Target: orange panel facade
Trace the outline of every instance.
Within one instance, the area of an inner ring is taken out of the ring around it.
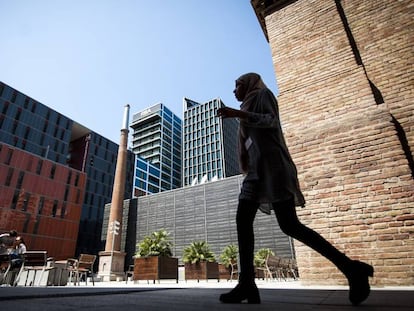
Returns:
[[[0,142],[0,233],[15,229],[25,240],[28,250],[47,250],[49,255],[58,260],[74,257],[86,179],[86,174],[66,166],[45,159],[6,144]]]

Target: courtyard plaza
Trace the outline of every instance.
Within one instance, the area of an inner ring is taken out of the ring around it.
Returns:
[[[277,281],[273,280],[256,280],[261,296],[261,304],[224,304],[219,301],[219,295],[228,291],[236,285],[237,281],[195,280],[162,280],[158,282],[136,281],[120,281],[102,282],[96,281],[94,286],[90,281],[86,284],[82,281],[80,285],[53,286],[43,287],[1,286],[0,291],[0,304],[2,310],[19,310],[48,311],[93,309],[94,310],[120,310],[124,311],[135,310],[199,310],[326,310],[354,310],[358,308],[365,311],[403,311],[414,310],[414,286],[402,287],[373,287],[370,296],[358,307],[352,306],[348,299],[348,286],[316,286],[304,285],[298,280]]]

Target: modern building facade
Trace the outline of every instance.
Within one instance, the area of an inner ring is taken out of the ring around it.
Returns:
[[[294,1],[278,0],[252,0],[251,3],[270,46],[280,93],[278,97],[280,116],[283,121],[287,142],[298,169],[299,178],[307,203],[306,208],[298,210],[298,215],[303,222],[316,230],[352,258],[369,262],[375,269],[374,285],[413,285],[414,275],[412,258],[414,258],[414,94],[413,37],[414,24],[412,0],[349,1],[301,0]],[[302,283],[347,283],[344,277],[329,261],[299,242],[295,248]]]
[[[52,166],[56,171],[65,168],[71,177],[67,177],[69,188],[79,174],[82,183],[78,181],[82,191],[79,197],[81,201],[80,217],[78,232],[76,232],[77,244],[75,252],[71,256],[84,252],[96,254],[103,249],[104,245],[101,245],[101,235],[104,205],[111,201],[112,189],[117,155],[118,145],[111,141],[5,84],[0,81],[0,143],[14,149],[13,154],[29,154],[42,160]],[[52,201],[57,200],[57,206],[52,208],[59,215],[59,209],[63,208],[70,191],[60,193],[61,186],[57,183],[49,184],[50,190],[56,196],[46,199]],[[38,178],[36,187],[32,191],[30,196],[45,196],[45,200],[48,192],[43,193],[50,172],[39,170],[45,176]],[[130,198],[132,194],[132,182],[134,162],[134,154],[129,151],[129,166],[125,194],[125,198]],[[27,227],[28,232],[22,231],[22,235],[27,239],[31,235],[40,234]],[[13,202],[14,191],[8,193],[8,197],[2,197],[1,202]],[[5,231],[13,229],[12,224],[2,222],[0,230]],[[10,209],[9,203],[2,203],[0,209],[1,213]],[[56,226],[48,228],[49,235],[53,236]],[[8,179],[0,180],[0,186],[6,186]],[[21,173],[14,171],[13,176]],[[63,174],[54,178],[62,178]],[[29,243],[28,248],[33,247]],[[4,176],[8,177],[9,172]],[[15,190],[19,190],[18,186]]]
[[[134,196],[140,196],[178,188],[181,187],[181,180],[182,158],[181,154],[182,138],[182,121],[164,105],[161,102],[133,115],[131,126],[133,130],[132,137],[132,150],[136,155],[136,159],[134,183]]]
[[[86,174],[80,171],[23,150],[0,141],[0,232],[8,231],[12,229],[16,230],[18,234],[24,237],[28,249],[47,250],[49,256],[59,260],[74,257],[79,228],[79,224],[86,180]]]
[[[127,254],[126,261],[126,266],[133,263],[132,257],[136,250],[136,244],[155,231],[163,229],[170,233],[173,244],[173,256],[178,257],[180,262],[182,262],[183,249],[195,241],[207,241],[217,260],[224,248],[231,244],[237,245],[237,234],[235,222],[239,191],[243,178],[241,174],[224,179],[140,197],[130,200],[125,200],[124,205],[122,248]],[[258,212],[255,222],[255,251],[264,248],[270,248],[278,255],[285,258],[294,258],[294,252],[292,240],[280,230],[275,215],[269,215]],[[106,232],[108,225],[109,207],[107,205],[103,231]]]
[[[239,174],[237,154],[237,143],[238,119],[223,119],[216,117],[217,108],[224,107],[223,102],[218,97],[202,104],[184,97],[183,102],[184,113],[183,136],[183,186],[193,185],[232,176]]]

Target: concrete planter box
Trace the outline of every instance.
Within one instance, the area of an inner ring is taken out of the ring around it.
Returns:
[[[202,280],[215,279],[219,280],[219,267],[217,262],[213,262],[201,261],[203,262],[194,263],[196,264],[185,263],[185,279],[188,280],[198,280],[196,281]]]
[[[178,258],[171,257],[157,256],[151,256],[149,257],[140,257],[134,259],[134,267],[133,280],[152,280],[154,281],[164,279],[175,279],[178,283]]]

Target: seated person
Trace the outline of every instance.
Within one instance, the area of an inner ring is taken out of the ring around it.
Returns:
[[[0,235],[0,254],[6,254],[10,253],[10,250],[14,248],[14,243],[17,236],[17,232],[15,230],[11,230],[11,231],[1,234]]]
[[[14,268],[16,267],[20,267],[23,262],[23,254],[27,252],[26,251],[27,249],[23,239],[21,236],[17,236],[15,240],[14,247],[11,252],[10,254],[11,256],[12,267]]]

